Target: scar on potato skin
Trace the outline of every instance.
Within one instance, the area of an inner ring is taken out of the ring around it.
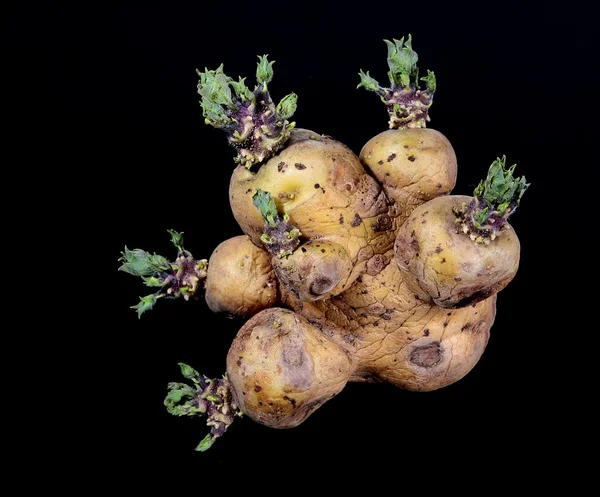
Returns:
[[[409,358],[410,362],[420,367],[427,368],[433,367],[441,361],[443,350],[439,341],[435,341],[423,346],[415,347],[411,353]]]
[[[352,228],[353,227],[356,227],[360,225],[362,221],[362,219],[360,215],[359,214],[355,214],[354,218],[351,223]]]

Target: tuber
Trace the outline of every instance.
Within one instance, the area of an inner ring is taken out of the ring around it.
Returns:
[[[254,90],[247,88],[244,77],[236,81],[225,74],[223,68],[199,73],[198,89],[206,123],[224,130],[237,153],[229,187],[230,206],[243,234],[217,245],[209,260],[197,260],[184,247],[181,233],[169,231],[178,252],[175,261],[139,249],[123,252],[121,270],[143,278],[145,284],[157,290],[134,307],[140,316],[162,298],[203,296],[211,310],[247,320],[232,341],[226,361],[226,375],[220,379],[208,379],[182,363],[182,373],[192,384],[171,383],[165,403],[171,414],[205,416],[211,431],[197,448],[205,451],[241,414],[272,428],[293,428],[342,390],[348,381],[385,381],[410,391],[431,391],[455,383],[474,367],[486,348],[496,313],[496,294],[514,278],[519,265],[520,242],[508,219],[516,210],[529,183],[513,175],[515,166],[507,167],[505,157],[494,159],[485,178],[475,189],[472,196],[450,194],[456,183],[457,157],[449,141],[441,132],[426,127],[436,87],[433,71],[419,79],[416,55],[411,38],[387,41],[390,87],[383,87],[367,73],[360,71],[360,86],[377,94],[388,109],[389,128],[368,140],[358,156],[340,142],[328,136],[297,127],[290,120],[298,100],[293,92],[275,106],[267,88],[273,77],[273,63],[265,56],[259,57]]]

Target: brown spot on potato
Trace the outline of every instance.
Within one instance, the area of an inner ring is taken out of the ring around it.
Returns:
[[[300,163],[295,163],[294,166],[297,170],[302,170],[306,169],[306,166],[304,164]]]
[[[343,224],[344,223],[344,219],[343,215],[340,215],[339,222],[339,224]]]
[[[436,255],[437,254],[441,253],[442,250],[443,252],[443,250],[440,245],[438,245],[435,250]]]
[[[442,258],[441,263],[445,263],[446,261],[446,259],[444,258]]]
[[[381,272],[385,268],[387,261],[385,256],[381,254],[375,254],[367,263],[367,273],[372,276],[373,276]]]
[[[383,214],[379,215],[376,221],[373,226],[373,231],[377,232],[386,231],[390,229],[392,225],[392,221],[391,217],[387,214]]]
[[[469,329],[473,326],[472,325],[471,323],[466,323],[465,325],[461,327],[461,332]]]
[[[320,184],[318,183],[317,182],[314,186],[315,189],[319,189],[320,188]]]
[[[263,388],[259,385],[255,385],[254,390],[256,392],[260,392],[262,389]]]
[[[286,163],[284,162],[280,162],[277,167],[278,172],[283,172],[285,167],[286,167]]]
[[[430,332],[430,331],[428,328],[424,330],[423,333],[424,336],[429,336]]]
[[[396,155],[397,154],[393,153],[392,154],[388,156],[387,161],[388,162],[390,162],[395,159]]]
[[[323,276],[317,278],[310,284],[309,288],[309,292],[313,295],[318,296],[322,295],[331,289],[334,283],[331,279]]]
[[[360,225],[362,221],[362,219],[359,214],[355,214],[353,221],[352,219],[351,225],[352,227],[356,227]]]
[[[442,350],[439,340],[426,345],[414,348],[410,355],[409,361],[420,367],[427,368],[431,368],[440,362],[442,357]]]
[[[414,155],[410,155],[408,158],[409,161],[414,162],[416,159]]]
[[[404,147],[405,148],[409,148],[409,145],[405,144]]]
[[[440,183],[439,183],[436,185],[438,189],[441,189],[442,188],[442,184]]]
[[[296,400],[291,398],[286,395],[284,395],[283,398],[285,400],[289,402],[290,402],[291,405],[295,407],[296,405]]]
[[[379,165],[383,165],[384,161],[383,163],[383,160],[379,160],[378,163]]]

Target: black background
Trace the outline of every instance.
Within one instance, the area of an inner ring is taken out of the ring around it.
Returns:
[[[53,199],[58,211],[82,216],[61,226],[85,238],[86,262],[94,268],[100,292],[88,301],[90,311],[80,320],[70,359],[91,362],[93,407],[71,419],[78,435],[92,451],[107,451],[100,468],[107,477],[122,477],[120,486],[133,489],[186,484],[244,468],[263,473],[294,474],[293,480],[340,463],[349,479],[373,472],[383,463],[411,472],[436,464],[473,466],[508,450],[511,460],[494,467],[497,472],[523,470],[547,443],[541,425],[541,385],[549,383],[539,355],[539,337],[549,326],[542,317],[548,308],[537,296],[553,284],[545,270],[551,172],[568,158],[572,162],[576,143],[587,139],[585,129],[567,133],[564,123],[581,115],[577,109],[558,116],[557,109],[572,109],[577,96],[597,89],[597,79],[584,67],[585,78],[568,77],[578,69],[573,54],[592,45],[593,33],[574,21],[576,16],[541,3],[503,2],[475,5],[420,3],[352,6],[330,2],[278,3],[271,6],[264,2],[122,3],[116,6],[83,2],[68,7],[49,3],[13,8],[6,30],[12,45],[8,61],[14,63],[21,112],[14,128],[39,135],[38,150],[60,166],[41,170],[38,178],[54,182],[75,181],[65,197]],[[438,84],[429,125],[448,136],[460,163],[456,193],[469,194],[494,159],[504,154],[532,184],[512,222],[522,243],[519,274],[498,297],[498,312],[487,350],[473,371],[456,384],[431,393],[409,393],[385,384],[352,384],[297,428],[283,431],[266,428],[246,419],[238,420],[207,454],[192,450],[207,431],[200,420],[170,417],[162,406],[167,382],[180,380],[178,361],[186,362],[209,376],[222,375],[228,347],[241,323],[212,315],[203,302],[163,302],[139,320],[130,308],[147,290],[131,276],[116,271],[124,245],[174,256],[166,228],[185,232],[185,246],[197,257],[208,257],[218,242],[241,233],[229,209],[226,193],[235,155],[220,132],[205,125],[198,102],[196,68],[224,66],[227,74],[253,82],[257,54],[268,54],[275,62],[271,94],[277,100],[293,90],[300,97],[294,120],[302,127],[337,138],[358,153],[365,141],[387,128],[385,108],[374,95],[356,88],[359,68],[385,82],[385,39],[412,35],[421,70],[434,69]]]

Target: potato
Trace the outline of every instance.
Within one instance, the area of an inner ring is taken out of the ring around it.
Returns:
[[[346,287],[353,268],[352,262],[346,249],[342,245],[324,240],[314,240],[300,245],[296,251],[288,257],[282,258],[274,257],[272,262],[279,281],[299,298],[304,301],[316,300],[340,293]]]
[[[518,269],[520,254],[520,245],[516,234],[508,223],[503,227],[502,234],[488,244],[478,244],[460,230],[454,210],[472,202],[472,197],[455,195],[433,199],[417,207],[399,231],[395,246],[396,260],[400,268],[408,272],[417,280],[419,285],[431,298],[435,304],[444,307],[461,307],[485,299],[503,289],[514,277]]]
[[[230,184],[230,202],[234,216],[242,229],[257,244],[261,244],[261,237],[265,231],[265,220],[252,201],[258,190],[270,192],[280,213],[289,217],[289,222],[300,231],[304,241],[326,241],[343,248],[344,260],[339,262],[337,272],[339,276],[328,291],[320,294],[320,298],[337,294],[345,290],[364,270],[367,262],[373,255],[387,251],[394,244],[393,220],[387,199],[376,181],[366,173],[357,157],[344,145],[328,137],[318,135],[308,130],[294,129],[286,148],[268,161],[255,173],[239,165],[234,171]],[[294,279],[288,278],[285,283],[298,294],[307,294]],[[351,262],[351,272],[347,275],[347,261]],[[284,261],[280,264],[273,262],[274,266],[285,266]]]
[[[342,390],[350,377],[352,370],[352,361],[342,348],[329,340],[305,319],[290,310],[279,308],[271,308],[258,313],[243,326],[234,339],[227,356],[227,375],[232,386],[234,397],[240,410],[259,423],[276,428],[289,428],[298,425],[319,407]]]
[[[387,196],[402,205],[413,206],[441,195],[449,193],[456,184],[457,164],[455,152],[446,137],[434,129],[418,128],[416,129],[394,129],[385,131],[375,136],[364,145],[360,154],[361,162],[380,182]]]
[[[199,90],[206,123],[224,129],[238,154],[228,190],[232,213],[245,235],[219,244],[207,264],[183,249],[180,233],[171,232],[178,253],[175,263],[138,249],[124,252],[122,270],[141,277],[147,285],[159,288],[137,305],[138,315],[151,307],[158,298],[190,297],[205,287],[207,304],[213,311],[251,317],[236,334],[227,356],[227,374],[220,379],[205,378],[188,365],[181,365],[183,376],[193,384],[171,383],[165,405],[175,415],[206,416],[210,431],[197,450],[206,450],[242,413],[265,426],[284,428],[295,427],[352,381],[385,381],[409,391],[431,391],[453,384],[475,367],[487,345],[496,313],[496,294],[514,278],[519,265],[520,243],[507,218],[515,212],[528,185],[524,177],[514,178],[504,158],[497,158],[471,196],[449,195],[456,182],[457,162],[453,148],[441,132],[425,128],[437,83],[431,70],[420,79],[410,38],[387,42],[390,87],[383,87],[367,73],[360,72],[361,86],[376,93],[387,107],[390,129],[368,140],[358,157],[338,140],[296,127],[289,120],[297,102],[293,93],[275,106],[266,87],[272,76],[272,62],[261,56],[254,91],[226,76],[220,68],[200,74]]]
[[[284,293],[282,297],[285,302],[319,328],[333,341],[345,349],[357,363],[350,381],[388,381],[404,389],[416,391],[428,391],[452,384],[470,371],[479,360],[486,346],[495,315],[495,296],[473,305],[460,309],[450,310],[426,303],[412,291],[408,280],[412,276],[400,270],[392,260],[377,274],[365,273],[348,291],[336,298],[310,303],[299,301],[289,294]]]
[[[228,239],[216,247],[209,260],[205,286],[205,300],[210,309],[216,313],[224,313],[228,315],[242,317],[249,317],[268,307],[272,307],[278,303],[277,279],[271,264],[271,254],[253,244],[249,237],[242,235]]]

